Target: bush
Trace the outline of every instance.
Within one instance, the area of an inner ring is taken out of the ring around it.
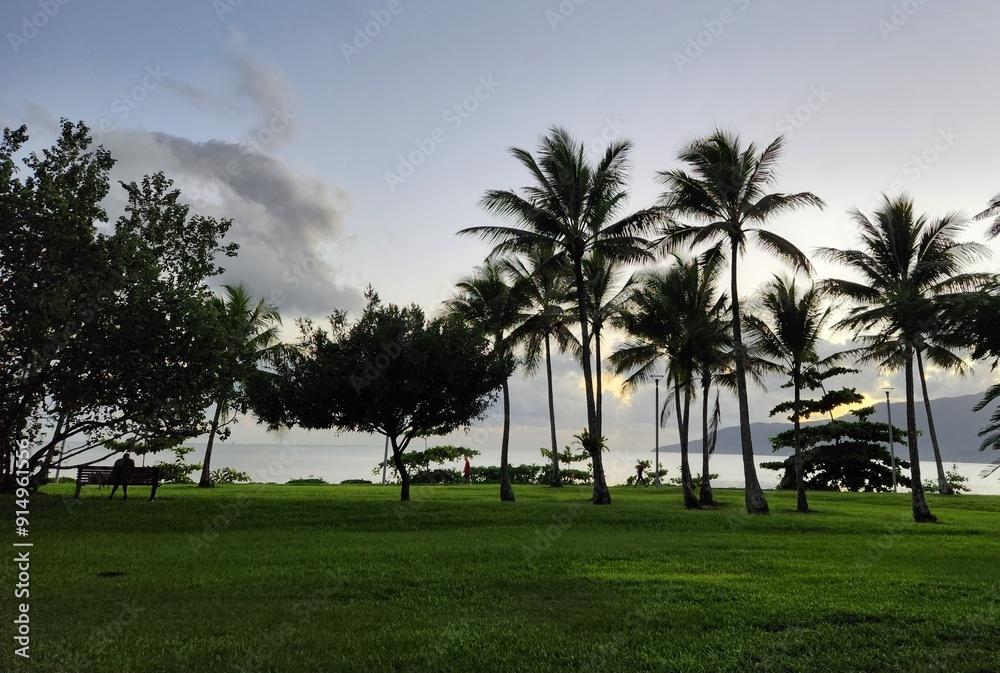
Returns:
[[[202,463],[195,463],[189,464],[184,462],[184,457],[195,450],[191,447],[182,446],[171,449],[175,455],[175,459],[173,463],[159,462],[153,466],[160,468],[161,474],[161,483],[166,484],[189,484],[194,483],[190,476],[194,472],[202,470]]]
[[[348,479],[340,482],[341,485],[373,485],[373,481],[362,479]]]
[[[326,485],[329,483],[322,478],[310,475],[308,478],[301,478],[289,480],[285,485]]]
[[[700,473],[692,477],[692,486],[694,490],[698,490],[701,487],[702,477]],[[670,479],[668,483],[674,486],[681,486],[681,477],[675,477]],[[719,475],[714,473],[710,473],[709,476],[710,481],[718,480]]]
[[[959,494],[963,492],[969,492],[972,490],[967,486],[968,478],[957,471],[957,465],[953,464],[950,470],[947,470],[945,474],[946,481],[950,488],[953,494]],[[927,479],[923,481],[924,492],[938,493],[938,484],[937,479]]]
[[[230,483],[246,483],[251,481],[250,477],[246,472],[238,471],[228,467],[212,470],[210,478],[213,484]]]

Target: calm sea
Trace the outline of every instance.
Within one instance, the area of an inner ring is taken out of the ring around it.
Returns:
[[[319,477],[333,484],[349,479],[367,479],[378,483],[382,473],[373,474],[373,470],[382,460],[384,446],[379,444],[346,446],[237,444],[218,443],[213,452],[213,468],[228,467],[247,472],[255,481],[283,483],[296,478]],[[610,484],[621,484],[633,473],[636,461],[640,459],[654,460],[653,451],[638,452],[611,452],[605,455],[605,467]],[[712,483],[717,486],[739,488],[743,486],[742,458],[737,454],[717,454],[712,457],[711,471],[720,477]],[[957,471],[969,478],[968,484],[973,493],[1000,495],[1000,471],[985,479],[978,477],[987,465],[976,463],[957,464]],[[667,479],[680,475],[679,454],[660,451],[661,466],[668,470]],[[543,459],[538,452],[512,449],[510,459],[513,464],[542,463]],[[764,488],[773,488],[781,476],[775,471],[758,468],[758,476]],[[495,465],[499,463],[498,450],[496,455],[480,455],[473,465]],[[920,461],[924,479],[933,477],[936,473],[933,461]],[[205,446],[194,445],[197,451],[187,458],[192,462],[201,461]],[[701,456],[692,456],[692,472],[700,474]],[[757,463],[775,459],[769,455],[757,455]],[[456,463],[453,468],[460,469],[461,465]]]

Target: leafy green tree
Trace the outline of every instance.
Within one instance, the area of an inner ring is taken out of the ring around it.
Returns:
[[[211,463],[214,440],[217,434],[224,441],[229,435],[228,423],[235,421],[235,415],[230,416],[233,409],[246,409],[245,383],[253,376],[262,360],[266,360],[279,346],[278,332],[281,320],[277,307],[260,298],[255,298],[243,283],[224,285],[225,296],[212,298],[212,305],[216,309],[225,340],[221,366],[218,373],[219,383],[214,412],[210,427],[199,487],[204,488],[213,486]]]
[[[813,415],[828,415],[830,420],[823,424],[811,424],[782,432],[770,439],[774,450],[799,447],[801,461],[794,455],[782,461],[761,464],[763,468],[784,471],[779,488],[798,489],[801,481],[811,490],[887,491],[893,489],[893,463],[891,453],[884,447],[889,431],[889,424],[873,423],[867,419],[874,413],[874,407],[862,407],[849,412],[858,419],[853,421],[833,417],[835,410],[864,402],[864,397],[853,388],[826,390],[825,381],[831,378],[860,371],[819,362],[803,369],[800,378],[803,387],[812,391],[821,391],[821,397],[781,403],[771,410],[771,416],[797,411],[804,421]],[[900,468],[905,469],[910,465],[905,461],[897,460],[895,469],[898,482],[908,487],[911,481],[899,473]],[[893,441],[906,445],[906,436],[902,429],[892,427]],[[802,477],[800,481],[799,463]]]
[[[474,274],[457,282],[458,294],[444,303],[447,309],[451,313],[476,324],[492,338],[494,350],[500,357],[514,361],[514,352],[523,334],[524,312],[531,301],[524,282],[508,283],[502,265],[489,261],[477,268]],[[509,383],[505,378],[502,384],[503,428],[501,444],[501,472],[500,501],[514,501],[515,497],[510,481],[507,477],[509,461],[510,414]]]
[[[955,212],[933,221],[914,214],[912,199],[906,196],[892,199],[886,195],[871,219],[856,209],[851,213],[859,232],[861,249],[844,250],[825,248],[819,251],[820,255],[855,272],[862,280],[831,279],[824,282],[824,287],[832,296],[853,302],[847,316],[836,325],[840,328],[854,330],[858,337],[867,342],[869,355],[885,367],[902,365],[904,369],[907,422],[907,439],[911,468],[913,517],[918,522],[935,521],[924,498],[920,472],[916,425],[913,363],[915,354],[925,348],[927,334],[936,335],[936,318],[947,303],[982,284],[983,274],[963,273],[965,266],[983,255],[981,244],[960,242],[955,238],[965,227],[965,220]],[[861,335],[862,330],[877,329],[877,333]]]
[[[552,487],[562,486],[560,468],[555,413],[552,368],[552,341],[563,352],[569,349],[574,339],[570,329],[574,319],[569,307],[571,296],[571,280],[567,269],[558,263],[550,246],[534,248],[526,254],[505,260],[503,264],[514,283],[523,287],[530,304],[523,315],[523,320],[518,330],[525,344],[524,368],[527,375],[532,375],[536,372],[543,354],[545,363],[550,429],[552,472]]]
[[[220,243],[232,223],[189,215],[172,183],[160,173],[136,183],[122,184],[128,197],[125,212],[109,234],[97,229],[107,218],[100,204],[109,191],[108,175],[114,160],[102,149],[87,151],[91,143],[87,126],[64,121],[59,140],[40,157],[32,153],[23,162],[31,174],[22,182],[14,177],[15,156],[27,138],[26,129],[6,130],[0,156],[0,169],[5,179],[0,189],[0,210],[4,213],[0,238],[0,325],[0,369],[0,449],[3,453],[4,486],[9,486],[16,440],[26,439],[34,444],[28,467],[37,476],[47,466],[65,467],[87,451],[113,440],[170,440],[174,445],[205,431],[204,410],[211,400],[212,376],[219,359],[222,337],[209,304],[210,293],[205,280],[223,271],[214,260],[219,255],[235,256],[236,245]],[[84,446],[56,458],[57,447],[65,438],[85,436]],[[48,441],[39,440],[44,426],[56,426]]]
[[[824,367],[834,361],[835,357],[820,360],[817,349],[823,331],[830,321],[831,309],[823,306],[818,287],[812,285],[800,290],[794,281],[776,276],[762,287],[744,318],[752,348],[764,357],[774,359],[776,368],[789,378],[788,384],[793,390],[793,400],[790,417],[793,423],[793,440],[798,512],[810,512],[805,491],[801,435],[801,420],[802,416],[801,393],[805,384],[804,376],[807,368]]]
[[[603,467],[601,427],[598,419],[592,363],[589,304],[583,266],[585,258],[596,250],[615,263],[631,263],[651,258],[646,237],[663,217],[660,208],[648,208],[621,217],[628,194],[625,186],[629,165],[628,159],[631,143],[623,141],[612,142],[595,166],[587,160],[583,146],[562,129],[553,128],[540,139],[538,157],[523,149],[513,148],[510,152],[530,173],[535,183],[518,192],[507,190],[489,190],[480,202],[487,212],[511,221],[511,226],[490,225],[467,228],[458,233],[481,237],[495,244],[494,253],[502,256],[527,252],[540,245],[551,246],[556,256],[572,269],[578,324],[581,331],[581,351],[587,408],[588,450],[591,455],[594,472],[593,504],[603,505],[612,502]]]
[[[383,304],[373,290],[367,291],[367,306],[358,320],[348,325],[346,314],[337,311],[330,317],[329,328],[318,327],[308,320],[298,321],[302,336],[295,349],[280,349],[271,365],[272,375],[255,375],[248,386],[249,407],[256,416],[273,428],[296,426],[312,429],[333,429],[381,434],[387,437],[393,450],[393,462],[401,479],[401,501],[410,500],[410,478],[402,456],[414,438],[444,435],[483,418],[498,397],[498,392],[514,369],[512,360],[493,349],[489,338],[480,328],[452,315],[427,321],[421,308]]]
[[[785,141],[781,136],[761,151],[752,143],[744,147],[737,134],[719,130],[707,137],[694,140],[681,150],[678,157],[691,171],[679,169],[660,172],[659,179],[669,189],[664,196],[664,204],[674,217],[693,220],[692,224],[672,223],[665,233],[665,243],[674,246],[696,246],[716,240],[715,250],[728,257],[731,274],[730,292],[735,379],[739,410],[747,511],[753,514],[769,512],[768,505],[756,473],[750,428],[746,362],[747,353],[742,338],[740,301],[737,264],[749,240],[768,252],[800,269],[810,270],[808,258],[790,242],[765,228],[766,224],[781,214],[800,208],[825,205],[821,199],[809,192],[786,194],[768,191],[776,185],[778,165]]]

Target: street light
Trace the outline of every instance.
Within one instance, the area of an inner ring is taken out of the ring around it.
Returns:
[[[896,459],[895,459],[892,427],[891,414],[891,405],[889,399],[889,395],[893,388],[891,387],[882,388],[885,392],[887,403],[888,425],[889,446],[892,458],[892,471],[893,489],[895,493],[897,491]]]
[[[655,382],[655,397],[654,416],[655,438],[655,464],[654,481],[656,486],[661,486],[660,477],[659,444],[659,381],[664,375],[653,375]]]

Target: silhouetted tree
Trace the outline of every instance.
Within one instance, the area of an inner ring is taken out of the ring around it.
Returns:
[[[737,265],[749,239],[761,248],[800,269],[810,270],[808,258],[790,242],[765,228],[766,224],[779,215],[799,208],[825,205],[821,199],[809,192],[786,194],[767,191],[776,185],[778,164],[785,141],[781,136],[761,151],[752,143],[744,147],[736,134],[717,129],[711,136],[692,141],[679,151],[678,158],[690,171],[680,169],[660,172],[659,179],[668,189],[663,202],[675,218],[690,218],[698,224],[673,223],[666,231],[666,244],[695,246],[718,240],[720,253],[728,255],[731,273],[730,292],[735,375],[738,399],[745,484],[745,502],[748,513],[768,513],[768,505],[757,476],[753,453],[747,388],[746,353],[742,338]]]

